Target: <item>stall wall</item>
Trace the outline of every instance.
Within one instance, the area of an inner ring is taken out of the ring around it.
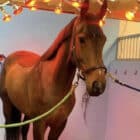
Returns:
[[[119,34],[119,36],[126,36],[134,34],[139,34],[140,32],[140,23],[139,22],[127,21],[122,21],[124,20],[120,21]]]
[[[106,130],[105,140],[140,140],[140,132],[139,134],[140,126],[140,90],[139,92],[128,88],[114,83],[110,78],[109,82],[108,95],[109,95],[108,100],[108,110]],[[140,89],[140,61],[114,61],[110,64],[109,69],[109,71],[122,82],[136,88]]]
[[[0,53],[2,53],[6,55],[17,50],[22,50],[22,49],[26,50],[30,50],[35,52],[41,54],[48,48],[53,41],[55,37],[56,37],[58,33],[64,26],[67,23],[72,19],[73,15],[64,15],[64,14],[57,16],[54,14],[49,12],[41,11],[32,12],[28,10],[24,10],[24,11],[21,15],[17,16],[13,16],[12,20],[10,22],[6,23],[0,21],[0,29],[1,27],[0,35],[1,37],[0,42],[1,46],[0,49]]]
[[[140,132],[139,134],[140,126],[140,110],[139,112],[140,106],[140,92],[133,90],[117,84],[115,83],[111,80],[109,80],[109,87],[107,92],[108,96],[107,119],[106,131],[105,140],[140,140]],[[108,68],[111,73],[122,82],[127,84],[133,87],[140,89],[140,59],[135,60],[117,61],[115,56],[110,63]],[[125,21],[121,21],[120,23],[119,32],[119,36],[126,36],[134,34],[139,34],[140,32],[140,23],[136,22]],[[111,58],[113,58],[114,51],[110,50],[108,53]],[[117,46],[117,44],[113,46]],[[115,50],[115,54],[117,53]],[[118,49],[113,49],[116,50]]]
[[[60,30],[71,20],[74,15],[55,15],[55,14],[43,11],[32,12],[25,10],[23,14],[13,18],[12,22],[6,23],[0,22],[0,26],[1,30],[0,35],[1,37],[0,42],[1,46],[0,49],[0,53],[7,55],[17,50],[29,50],[41,54],[48,48],[55,38]],[[82,96],[86,91],[84,82],[80,80],[80,84],[76,90],[76,104],[74,109],[69,118],[68,123],[63,133],[60,138],[60,140],[104,140],[105,136],[106,125],[107,115],[107,107],[108,95],[106,92],[101,96],[97,98],[90,98],[89,101],[86,112],[86,116],[85,121],[83,115],[84,110],[83,106],[86,104],[82,104]],[[103,29],[107,37],[107,41],[104,50],[104,54],[111,48],[114,41],[118,35],[119,21],[113,20],[107,20],[105,25]],[[4,130],[0,128],[0,140],[4,140]],[[2,114],[2,110],[0,110],[0,119],[1,117],[0,123],[4,123],[4,119]],[[28,136],[30,140],[32,139],[31,130]],[[107,85],[106,91],[108,88],[108,83]],[[2,107],[2,102],[1,105]],[[106,60],[105,61],[106,64]]]

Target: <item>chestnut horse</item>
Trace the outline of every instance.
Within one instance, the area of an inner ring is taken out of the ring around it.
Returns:
[[[35,117],[47,111],[59,102],[70,90],[75,73],[77,67],[80,70],[85,80],[87,90],[90,96],[98,96],[104,92],[106,82],[105,77],[106,73],[106,69],[103,63],[102,56],[102,52],[103,48],[106,38],[102,30],[98,24],[99,20],[103,18],[106,12],[107,6],[107,1],[105,0],[104,1],[98,14],[94,15],[95,14],[88,13],[86,8],[81,9],[81,14],[73,19],[60,33],[52,45],[41,57],[34,53],[26,51],[18,51],[8,56],[5,60],[1,76],[0,83],[0,95],[2,99],[3,103],[3,108],[6,122],[6,124],[13,123],[21,121],[21,114],[24,112],[25,116],[24,120],[30,119]],[[56,110],[48,116],[38,121],[33,123],[33,136],[34,140],[44,140],[44,134],[46,129],[50,126],[50,130],[48,136],[48,140],[57,140],[64,129],[69,115],[74,107],[75,102],[75,98],[74,93],[67,101]],[[19,136],[20,128],[6,128],[6,140],[19,140]],[[21,131],[23,140],[27,140],[28,125],[22,127]]]

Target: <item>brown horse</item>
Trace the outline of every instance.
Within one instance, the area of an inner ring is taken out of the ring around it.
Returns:
[[[102,19],[105,14],[107,8],[107,4],[106,0],[105,0],[98,15],[95,15],[87,13],[87,9],[83,8],[80,15],[73,19],[60,33],[57,38],[52,45],[41,57],[31,52],[25,51],[20,51],[13,53],[7,57],[4,64],[0,81],[0,95],[2,99],[3,103],[3,108],[6,121],[5,124],[13,123],[21,121],[21,113],[25,114],[24,120],[30,119],[39,115],[47,111],[55,105],[67,94],[70,89],[75,73],[77,67],[81,72],[85,80],[87,90],[90,96],[98,96],[104,92],[105,86],[105,79],[106,69],[104,66],[102,58],[102,52],[103,48],[106,38],[98,24],[99,20]],[[74,93],[67,101],[50,115],[38,121],[33,123],[33,134],[34,140],[44,140],[44,134],[47,127],[50,127],[50,131],[48,135],[48,140],[58,140],[58,138],[64,129],[69,115],[73,108],[75,103],[75,98]],[[6,140],[19,140],[19,128],[6,128]],[[28,124],[21,129],[23,140],[27,139]]]

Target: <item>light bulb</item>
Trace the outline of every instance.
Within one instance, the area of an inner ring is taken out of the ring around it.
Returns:
[[[62,12],[62,8],[58,6],[58,7],[55,8],[54,12],[57,14],[61,14]]]
[[[103,19],[99,21],[99,26],[102,27],[105,23],[105,19],[104,21]]]
[[[3,18],[2,18],[4,22],[8,22],[11,21],[11,15],[7,14],[6,15],[5,14]]]
[[[28,8],[30,9],[28,10],[32,11],[36,11],[38,9],[34,6]]]
[[[133,20],[135,16],[135,13],[132,11],[127,11],[125,14],[126,19],[131,20]]]
[[[52,0],[43,0],[43,2],[47,3],[51,1]]]
[[[33,7],[36,3],[36,0],[31,0],[29,1],[28,1],[25,5],[29,7]]]

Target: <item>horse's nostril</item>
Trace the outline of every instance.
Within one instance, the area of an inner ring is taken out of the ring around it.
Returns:
[[[94,94],[101,94],[103,91],[103,83],[98,81],[94,81],[96,82],[93,82],[92,86],[92,90]]]

